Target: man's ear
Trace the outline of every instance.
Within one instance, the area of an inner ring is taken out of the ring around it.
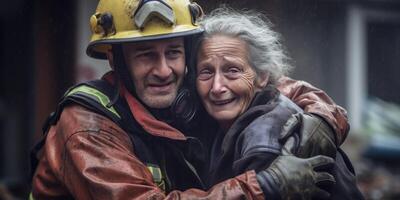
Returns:
[[[113,55],[111,48],[110,50],[107,50],[106,55],[109,62],[110,67],[114,70],[114,66]]]
[[[266,87],[267,83],[268,85],[269,77],[269,73],[260,73],[256,79],[256,82],[255,83],[257,87],[262,88]]]

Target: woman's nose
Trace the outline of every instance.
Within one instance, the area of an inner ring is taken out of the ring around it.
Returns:
[[[214,77],[212,85],[211,92],[212,93],[216,95],[221,94],[227,91],[227,89],[225,85],[225,79],[218,73],[216,73],[215,77]]]

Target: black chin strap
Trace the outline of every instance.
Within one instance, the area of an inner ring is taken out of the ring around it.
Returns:
[[[110,107],[111,107],[116,104],[120,96],[120,84],[119,80],[121,79],[122,81],[128,89],[129,90],[131,90],[127,87],[132,84],[127,83],[131,82],[130,77],[125,77],[127,76],[123,74],[125,74],[129,75],[130,74],[125,72],[127,72],[127,70],[123,54],[122,47],[121,45],[112,45],[112,50],[114,66],[114,70],[116,74],[114,78],[115,90],[114,89],[112,100],[105,106]]]
[[[114,84],[116,84],[116,86],[113,93],[112,100],[105,106],[109,108],[110,108],[116,104],[119,98],[120,94],[120,88],[119,79],[118,77],[120,76],[115,76],[114,79]]]
[[[118,78],[121,79],[124,85],[130,93],[136,96],[136,92],[135,91],[133,82],[130,76],[130,73],[126,64],[122,47],[122,45],[117,44],[113,44],[115,45],[112,45],[112,49],[114,65],[114,71],[115,71]]]

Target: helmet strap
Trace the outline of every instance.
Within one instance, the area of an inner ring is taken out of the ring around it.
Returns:
[[[112,50],[114,65],[114,70],[116,73],[117,77],[121,80],[125,87],[129,92],[135,96],[136,96],[136,94],[134,86],[130,73],[126,64],[122,46],[121,44],[113,44],[112,46]]]
[[[115,105],[115,102],[116,104],[120,96],[120,88],[119,77],[117,74],[114,79],[114,83],[116,86],[114,90],[112,99],[106,106],[106,107],[110,108]]]

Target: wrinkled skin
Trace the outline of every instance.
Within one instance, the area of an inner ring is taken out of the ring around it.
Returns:
[[[196,84],[198,93],[203,102],[203,104],[209,114],[218,121],[221,127],[226,130],[233,122],[240,115],[247,109],[256,92],[260,91],[267,84],[267,78],[263,79],[259,78],[248,62],[248,49],[246,43],[238,38],[222,35],[214,35],[203,40],[198,53],[197,72]]]

